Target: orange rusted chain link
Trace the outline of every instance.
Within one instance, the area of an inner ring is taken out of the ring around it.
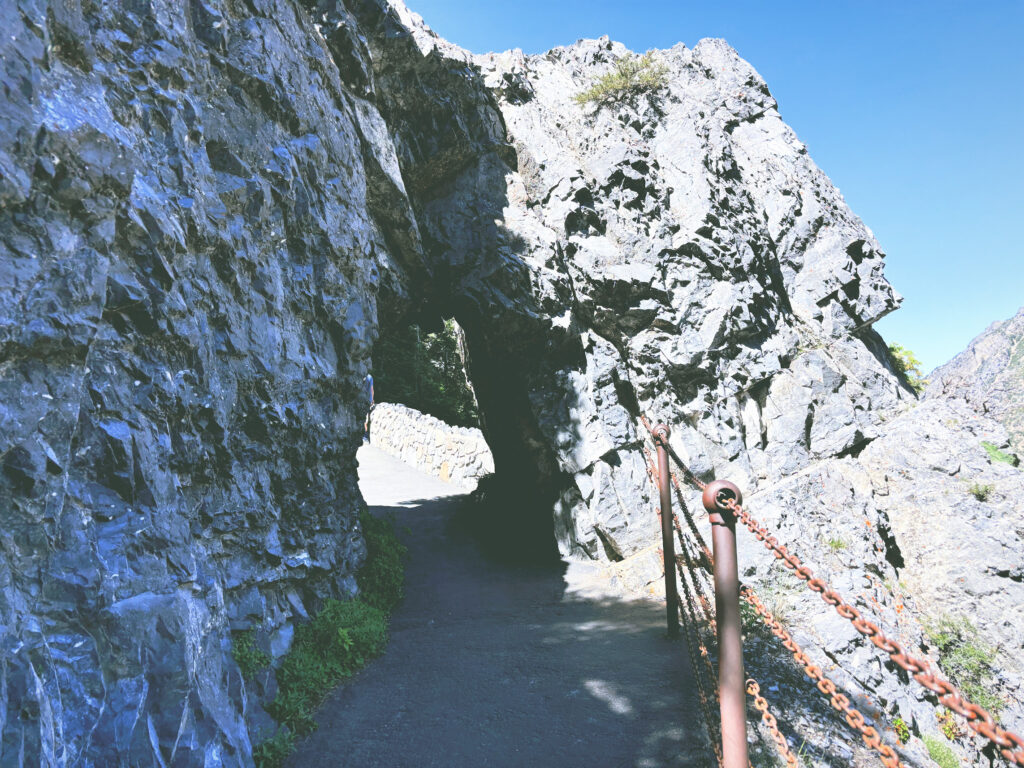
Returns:
[[[864,619],[859,611],[848,603],[824,581],[813,576],[813,572],[793,555],[732,498],[725,503],[739,520],[799,578],[806,582],[807,587],[818,594],[842,616],[850,621],[858,632],[870,639],[875,646],[886,653],[894,663],[910,673],[918,683],[939,695],[939,702],[952,711],[966,718],[969,726],[976,732],[996,744],[1005,758],[1018,765],[1024,765],[1024,739],[996,724],[988,711],[966,700],[955,686],[930,671],[928,662],[909,655],[898,642],[890,639],[874,624]]]
[[[778,729],[776,717],[768,709],[768,703],[760,694],[760,688],[756,680],[751,678],[746,681],[746,691],[754,700],[754,706],[761,714],[762,721],[768,729],[774,742],[789,768],[799,768],[799,764],[796,758],[792,753],[785,738]]]
[[[693,556],[690,551],[689,541],[680,532],[677,525],[677,537],[685,564],[704,615],[710,627],[715,631],[715,612],[712,606],[713,602],[709,599],[696,574],[698,570],[695,564]],[[682,576],[682,570],[679,575]]]
[[[752,606],[772,632],[793,655],[798,664],[802,666],[805,673],[822,693],[829,696],[831,706],[843,715],[850,726],[859,730],[866,745],[879,753],[883,764],[888,768],[903,768],[902,764],[892,748],[883,743],[876,729],[866,724],[865,718],[857,709],[851,706],[848,697],[838,691],[833,681],[826,677],[818,666],[812,664],[809,658],[788,632],[769,611],[750,587],[744,586],[741,590],[741,596]]]
[[[693,517],[690,513],[686,505],[682,490],[681,485],[675,473],[670,473],[670,478],[675,489],[678,503],[683,510],[686,518],[688,527],[700,547],[705,559],[707,570],[711,571],[713,567],[713,555],[705,540],[700,532],[697,528]],[[676,527],[680,534],[678,520],[676,519]]]

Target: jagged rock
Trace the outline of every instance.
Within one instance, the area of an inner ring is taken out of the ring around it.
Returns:
[[[355,521],[359,505],[354,459],[365,409],[361,384],[375,335],[378,288],[417,239],[387,128],[367,96],[369,61],[345,10],[319,17],[286,2],[195,2],[9,2],[0,11],[3,98],[0,108],[0,516],[0,765],[252,765],[251,749],[266,719],[229,653],[232,630],[257,629],[259,642],[277,657],[289,647],[292,617],[314,609],[323,597],[351,594],[364,549]]]
[[[3,7],[0,179],[1,508],[2,763],[249,765],[273,680],[243,681],[230,655],[230,631],[256,628],[259,645],[277,656],[288,648],[293,626],[327,596],[352,594],[362,553],[354,459],[366,406],[362,386],[378,322],[421,311],[455,316],[466,333],[469,369],[497,470],[489,497],[529,497],[516,513],[548,522],[565,557],[615,563],[625,585],[630,561],[653,566],[657,531],[642,445],[641,413],[673,424],[672,445],[701,477],[729,476],[765,503],[765,513],[830,568],[819,527],[832,525],[828,503],[842,507],[851,560],[829,572],[844,586],[876,597],[875,619],[919,644],[920,630],[874,582],[897,572],[886,548],[896,511],[874,504],[869,471],[854,458],[914,396],[901,387],[872,324],[900,302],[883,278],[880,248],[783,121],[763,79],[721,40],[652,54],[667,69],[665,88],[607,108],[580,107],[572,98],[629,52],[603,37],[529,57],[517,51],[476,57],[440,39],[399,2],[356,0],[204,1],[88,4],[23,0]],[[922,700],[892,688],[844,625],[808,614],[806,641],[850,666],[850,689],[878,695],[880,711],[920,711]],[[784,513],[819,479],[826,505],[800,516]]]
[[[979,413],[987,415],[1003,424],[1009,432],[1010,443],[1013,451],[1024,455],[1024,307],[1016,315],[1008,320],[994,323],[970,343],[967,349],[929,375],[925,397],[963,400]]]

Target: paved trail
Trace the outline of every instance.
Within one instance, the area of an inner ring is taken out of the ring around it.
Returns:
[[[566,591],[563,565],[517,564],[485,555],[457,516],[461,499],[447,484],[417,472],[376,449],[364,446],[359,453],[361,488],[374,514],[392,514],[410,553],[405,598],[393,615],[388,651],[330,696],[318,715],[319,729],[300,744],[289,764],[297,768],[385,766],[389,768],[575,767],[611,768],[709,765],[683,642],[666,639],[663,604],[586,598]]]

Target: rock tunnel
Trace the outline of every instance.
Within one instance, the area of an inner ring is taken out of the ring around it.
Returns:
[[[296,623],[328,596],[351,595],[363,553],[354,463],[366,404],[360,390],[380,324],[453,316],[466,331],[469,370],[496,465],[495,492],[513,511],[506,522],[558,547],[562,557],[618,563],[650,548],[650,500],[638,419],[643,413],[674,424],[673,446],[701,476],[727,473],[751,488],[863,445],[877,434],[878,411],[907,398],[871,325],[900,301],[882,275],[882,252],[781,118],[762,78],[721,40],[659,52],[670,74],[663,93],[610,107],[584,111],[572,96],[628,51],[604,37],[527,58],[520,51],[475,56],[440,39],[400,4],[381,0],[194,2],[153,2],[43,3],[10,12],[1,48],[7,103],[0,147],[0,257],[4,263],[0,502],[5,516],[0,566],[4,701],[25,700],[27,711],[5,711],[3,754],[100,754],[117,761],[150,755],[151,741],[186,744],[193,754],[249,755],[249,718],[227,650],[231,633],[259,626],[275,656],[288,648]]]

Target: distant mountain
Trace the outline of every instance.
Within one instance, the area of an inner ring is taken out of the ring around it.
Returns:
[[[1015,316],[1005,321],[994,323],[968,345],[966,350],[931,373],[925,398],[941,397],[964,400],[978,412],[986,414],[1002,423],[1009,432],[1012,445],[1018,453],[1024,453],[1024,307]]]

